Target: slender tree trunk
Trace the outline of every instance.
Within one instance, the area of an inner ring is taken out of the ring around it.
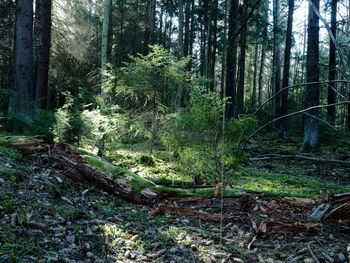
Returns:
[[[37,83],[36,88],[36,99],[37,103],[40,103],[40,109],[47,109],[48,103],[48,90],[49,88],[48,81],[50,62],[51,35],[51,20],[52,0],[40,0],[40,41],[38,61]]]
[[[237,43],[235,38],[236,28],[236,24],[238,19],[237,15],[238,11],[238,0],[227,0],[230,1],[229,7],[230,6],[228,27],[228,36],[226,65],[226,77],[225,94],[228,99],[228,103],[226,111],[226,117],[229,119],[234,117],[234,113],[236,94],[236,79],[237,57]]]
[[[112,0],[104,0],[104,5],[103,11],[104,9],[103,21],[101,51],[101,68],[102,72],[101,81],[101,94],[103,94],[103,86],[106,82],[106,78],[103,72],[107,70],[108,56],[108,48],[109,32],[110,22],[111,6]]]
[[[148,20],[146,24],[147,25],[146,28],[144,46],[144,53],[147,54],[149,53],[149,45],[153,45],[154,43],[154,31],[155,27],[156,9],[156,0],[148,0]]]
[[[164,46],[163,39],[163,26],[164,22],[163,24],[164,14],[164,6],[162,5],[161,4],[160,9],[159,26],[159,36],[158,40],[159,44]]]
[[[185,7],[185,12],[184,29],[184,55],[185,57],[189,55],[189,51],[190,47],[189,48],[190,38],[190,18],[191,4],[190,2],[186,2]]]
[[[247,15],[248,5],[247,1],[244,1],[244,3],[242,7],[243,11],[241,17],[241,25],[240,46],[239,67],[238,74],[237,95],[236,100],[237,108],[236,112],[236,116],[240,116],[239,115],[244,113],[244,96],[245,76],[245,72],[246,52],[246,48],[247,26],[246,21]]]
[[[336,73],[337,75],[336,66],[336,48],[335,43],[331,40],[330,39],[329,58],[329,81],[332,81],[336,79]],[[337,4],[338,0],[332,0],[331,5],[331,31],[334,37],[336,38],[337,22]],[[330,104],[334,104],[336,101],[336,84],[334,83],[330,83],[328,89],[328,99],[327,103]],[[329,121],[331,125],[335,125],[336,111],[335,106],[332,106],[327,108],[328,117],[328,121]]]
[[[30,96],[30,92],[33,86],[33,0],[17,0],[16,11],[16,24],[15,57],[15,74],[14,93],[11,99],[9,107],[9,116],[27,122],[32,122],[32,108]]]
[[[319,82],[319,76],[320,72],[319,67],[319,18],[315,12],[310,2],[309,6],[308,25],[307,59],[307,82]],[[308,114],[304,116],[304,150],[308,151],[312,151],[316,149],[318,145],[319,141],[319,122],[317,118],[319,113],[318,109],[314,109],[307,112]],[[305,104],[306,108],[315,106],[319,105],[320,92],[319,91],[319,84],[315,84],[311,85],[307,85],[306,91]],[[312,0],[313,5],[319,10],[320,0]]]
[[[212,10],[212,16],[211,23],[209,26],[211,27],[210,38],[210,45],[211,51],[210,49],[209,66],[209,78],[213,80],[211,81],[210,86],[210,91],[214,92],[215,84],[215,69],[216,61],[217,41],[217,32],[218,12],[218,0],[213,0],[212,5],[211,12]]]
[[[267,21],[264,21],[263,28],[263,34],[262,39],[263,37],[261,51],[260,68],[259,72],[258,89],[258,105],[260,106],[262,102],[263,83],[265,66],[266,51],[266,47],[268,34],[268,26]],[[268,15],[268,2],[267,2],[263,4],[263,14],[266,18]]]
[[[281,78],[281,74],[280,63],[281,59],[280,54],[280,1],[278,0],[273,0],[273,33],[274,37],[273,48],[273,57],[272,80],[273,94],[275,94],[279,92],[280,91],[281,83],[280,84]],[[280,107],[281,103],[281,96],[277,95],[275,98],[273,106],[274,116],[275,118],[279,116]]]
[[[258,65],[258,61],[259,45],[257,41],[256,40],[255,47],[254,60],[253,64],[254,69],[253,78],[253,85],[252,92],[251,107],[253,112],[255,111],[256,107],[257,89],[257,77]],[[260,24],[256,23],[256,35],[258,35],[259,25]]]
[[[179,0],[179,24],[178,41],[179,56],[177,57],[181,58],[184,57],[184,40],[183,35],[184,37],[184,2],[183,0]]]
[[[294,4],[294,0],[288,0],[288,17],[286,37],[286,41],[284,59],[283,78],[282,89],[288,87],[289,85],[290,63],[291,59],[292,37],[293,22]],[[281,116],[288,115],[288,89],[285,89],[282,93]],[[279,134],[284,140],[288,140],[288,125],[289,119],[285,118],[281,120]]]

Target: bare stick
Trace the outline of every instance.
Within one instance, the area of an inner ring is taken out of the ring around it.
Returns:
[[[288,89],[291,89],[302,86],[306,86],[316,84],[322,84],[339,83],[346,83],[350,84],[350,81],[348,80],[332,80],[334,81],[317,82],[313,82],[301,83],[288,86],[282,89],[275,94],[268,98],[265,102],[261,104],[257,110],[253,113],[253,116],[255,116],[261,109],[264,106],[274,98],[280,94],[284,91]]]
[[[302,110],[291,113],[277,118],[270,121],[259,128],[249,136],[247,140],[244,143],[242,149],[244,150],[246,146],[250,139],[252,139],[255,135],[268,126],[273,123],[282,119],[290,117],[295,115],[304,113],[314,109],[326,108],[329,107],[342,105],[346,104],[350,104],[350,101],[343,101],[338,103],[323,105],[319,105],[307,108],[307,109]]]

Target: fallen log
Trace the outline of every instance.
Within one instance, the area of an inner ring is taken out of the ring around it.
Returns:
[[[37,152],[45,151],[49,151],[48,150],[52,144],[48,138],[44,136],[40,136],[22,137],[16,138],[8,137],[9,139],[9,144],[11,145],[19,151],[24,155],[27,156]]]
[[[346,161],[333,159],[327,159],[316,157],[307,156],[301,155],[284,155],[272,154],[268,154],[270,155],[265,155],[247,159],[250,161],[260,161],[273,160],[286,159],[303,160],[316,162],[323,163],[332,163],[344,165],[350,165],[350,161]]]
[[[158,215],[158,214],[167,212],[177,214],[181,216],[185,216],[190,217],[195,219],[199,219],[205,221],[220,222],[224,219],[221,215],[217,214],[212,214],[204,212],[199,212],[198,210],[186,208],[181,208],[173,206],[167,205],[159,205],[157,208],[149,212],[149,215]]]
[[[155,185],[151,182],[118,167],[102,159],[95,159],[101,167],[95,167],[87,162],[87,158],[75,152],[65,143],[59,143],[51,146],[44,138],[30,137],[23,137],[11,144],[25,155],[35,156],[36,159],[60,171],[64,175],[88,187],[96,186],[98,188],[132,202],[142,204],[153,205],[158,197],[158,193],[153,189]],[[95,158],[90,156],[91,160]]]
[[[318,223],[305,223],[297,222],[285,223],[269,220],[265,220],[263,221],[262,221],[259,227],[259,231],[264,234],[269,233],[269,234],[273,232],[288,232],[307,233],[314,233],[318,231],[317,228],[321,225]]]

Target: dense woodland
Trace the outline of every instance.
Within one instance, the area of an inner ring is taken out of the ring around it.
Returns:
[[[26,0],[0,0],[0,262],[309,262],[345,262],[350,259],[350,245],[346,235],[350,229],[350,46],[350,1],[346,0]]]

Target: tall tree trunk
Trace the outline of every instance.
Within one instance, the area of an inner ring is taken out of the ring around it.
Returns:
[[[240,48],[239,65],[238,76],[237,93],[236,102],[237,106],[236,115],[237,116],[244,113],[244,95],[245,77],[245,73],[246,51],[246,46],[247,28],[247,24],[246,22],[248,6],[248,1],[244,1],[244,3],[242,7],[243,11],[241,17],[241,23]]]
[[[183,0],[179,0],[179,17],[178,42],[179,56],[177,57],[181,58],[184,57],[184,37],[183,39],[184,33],[184,2]]]
[[[308,28],[307,55],[307,82],[319,82],[319,76],[320,72],[319,67],[319,18],[314,10],[314,6],[319,11],[320,0],[312,0],[313,4],[309,3]],[[304,150],[308,151],[312,151],[316,149],[318,145],[319,141],[319,127],[318,114],[319,113],[318,109],[314,109],[307,112],[304,117]],[[306,108],[319,105],[320,92],[319,91],[319,84],[313,84],[311,85],[307,85],[306,91],[305,104]]]
[[[261,51],[260,68],[259,72],[258,89],[258,105],[260,106],[262,103],[263,82],[263,80],[265,67],[266,49],[267,40],[268,36],[268,22],[266,21],[264,21],[263,28],[263,37]],[[268,2],[265,2],[263,5],[263,16],[266,17],[268,16]]]
[[[107,70],[108,56],[108,50],[109,32],[110,22],[111,6],[112,0],[104,0],[103,11],[104,9],[103,22],[102,35],[101,56],[101,68],[102,72],[101,81],[101,94],[103,94],[103,86],[106,81],[106,78],[103,72]]]
[[[32,121],[32,108],[30,96],[30,91],[33,86],[33,0],[17,0],[16,9],[16,24],[15,57],[15,74],[14,93],[11,99],[9,107],[9,116],[23,121],[30,122]]]
[[[51,37],[51,20],[52,0],[40,0],[40,41],[38,61],[38,67],[36,89],[36,94],[35,98],[40,104],[40,109],[47,109],[48,103],[48,81],[50,57]]]
[[[272,80],[273,94],[277,94],[280,90],[281,82],[280,84],[281,79],[281,75],[280,62],[281,61],[280,54],[280,1],[278,0],[273,0],[273,33],[274,37],[273,48],[273,57]],[[273,106],[274,116],[275,118],[279,116],[280,114],[281,96],[277,95],[275,98]]]
[[[291,59],[292,37],[293,22],[294,6],[294,0],[288,0],[288,17],[286,37],[286,41],[284,59],[283,78],[282,89],[283,89],[289,86],[289,82],[290,64]],[[288,95],[289,93],[287,88],[286,90],[282,91],[281,115],[281,116],[288,115]],[[288,122],[289,122],[288,118],[281,119],[280,125],[279,134],[284,140],[288,140]]]
[[[209,77],[212,81],[210,83],[210,91],[214,92],[215,82],[215,67],[216,61],[217,41],[217,32],[218,12],[218,0],[213,0],[211,10],[212,15],[211,24],[209,25],[211,28],[210,33],[210,46],[209,65]]]
[[[154,31],[155,27],[156,9],[156,0],[148,0],[148,20],[146,23],[145,39],[144,44],[144,53],[147,54],[149,53],[149,45],[153,45],[154,43]]]
[[[257,89],[257,77],[258,65],[258,61],[259,45],[257,39],[255,45],[254,60],[253,65],[254,69],[253,78],[253,85],[252,92],[251,107],[253,112],[255,111],[256,107]],[[256,24],[256,35],[258,35],[259,25],[258,21]]]
[[[329,56],[329,81],[332,81],[336,79],[336,47],[334,42],[330,39]],[[331,5],[331,31],[334,37],[335,38],[336,38],[337,20],[337,4],[338,0],[332,0]],[[328,92],[328,99],[327,103],[330,104],[334,104],[336,101],[336,84],[333,82],[329,83]],[[331,106],[327,108],[328,117],[328,121],[329,121],[331,125],[335,125],[336,111],[335,106]]]
[[[236,79],[237,57],[237,44],[235,36],[237,30],[236,26],[238,18],[237,16],[238,10],[238,0],[227,0],[230,1],[229,7],[230,6],[229,14],[228,31],[228,36],[226,65],[226,77],[225,94],[228,99],[228,103],[226,111],[226,117],[229,119],[234,117],[234,113],[236,93]]]

